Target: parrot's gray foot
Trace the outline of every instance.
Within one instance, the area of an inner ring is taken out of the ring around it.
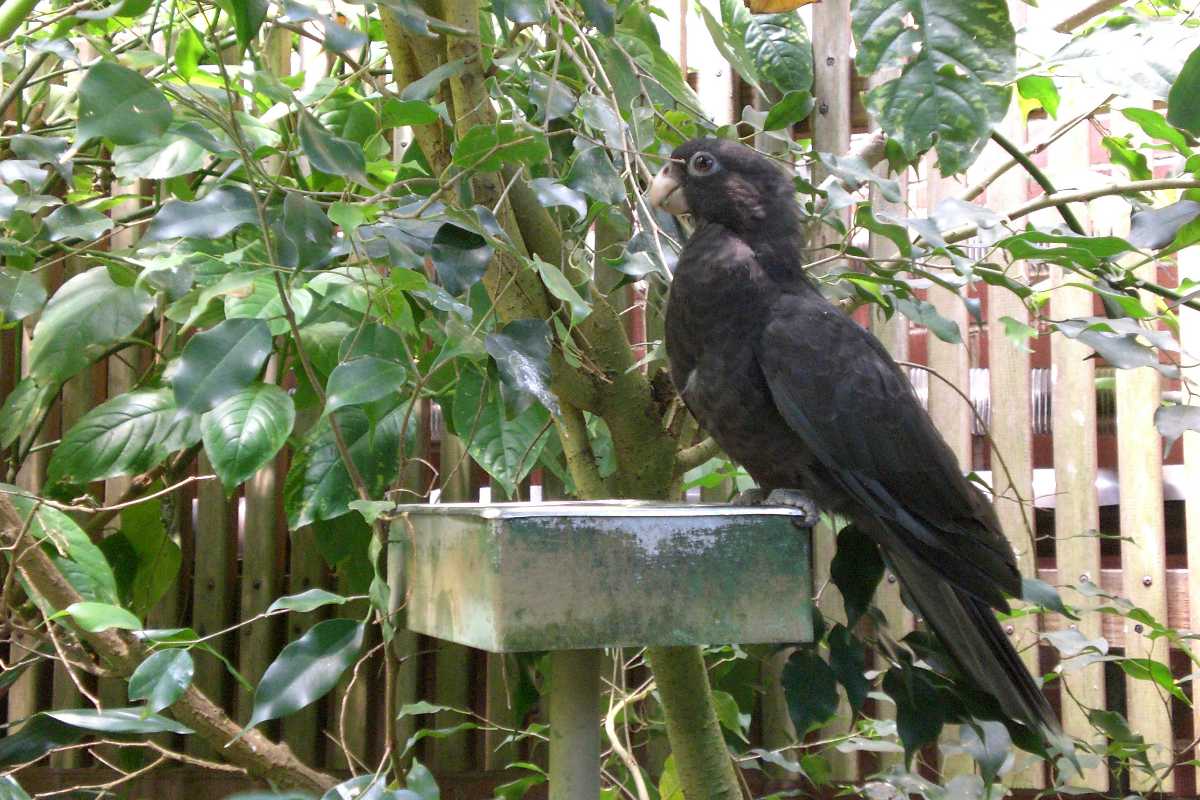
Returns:
[[[788,489],[775,489],[768,494],[765,501],[765,505],[780,505],[790,507],[801,511],[803,515],[792,519],[798,527],[813,528],[820,520],[820,511],[815,502],[800,490]]]
[[[814,527],[820,520],[820,512],[815,502],[800,490],[788,489],[774,489],[768,493],[757,487],[741,491],[732,501],[732,505],[743,506],[768,505],[781,505],[797,509],[803,512],[802,516],[798,516],[793,520],[797,527],[808,528]]]

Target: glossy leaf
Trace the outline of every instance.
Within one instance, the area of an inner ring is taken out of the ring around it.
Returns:
[[[1017,79],[1017,87],[1020,97],[1035,102],[1042,107],[1051,118],[1056,118],[1060,100],[1058,89],[1052,78],[1044,75],[1029,75]]]
[[[94,138],[103,137],[118,145],[131,145],[156,138],[166,132],[173,115],[171,107],[160,91],[149,81],[138,73],[107,60],[101,60],[89,69],[79,87],[79,108],[76,145],[80,145]]]
[[[591,304],[581,296],[558,267],[543,261],[535,256],[533,260],[534,265],[548,291],[556,298],[563,302],[570,311],[571,324],[577,324],[587,318],[591,312]]]
[[[838,696],[836,676],[830,667],[812,647],[800,647],[789,659],[783,670],[782,682],[790,716],[798,734],[803,735],[833,718],[837,714]]]
[[[273,227],[279,265],[290,268],[305,268],[317,266],[324,262],[329,255],[333,244],[333,224],[322,208],[311,200],[298,193],[291,192],[285,196],[281,215]]]
[[[176,69],[180,76],[186,81],[195,75],[200,61],[204,54],[206,49],[199,35],[190,26],[183,26],[176,41],[173,56]]]
[[[0,450],[9,447],[21,437],[30,438],[33,430],[58,393],[58,383],[42,385],[29,376],[20,381],[0,406]]]
[[[233,186],[219,186],[206,194],[202,199],[192,202],[177,200],[168,200],[154,217],[144,237],[144,241],[156,241],[185,237],[213,239],[222,237],[243,225],[257,225],[259,221],[253,197],[246,189]]]
[[[446,224],[439,228],[433,240],[430,256],[441,282],[449,293],[456,296],[462,294],[482,278],[493,255],[494,249],[479,235],[452,224]]]
[[[51,456],[48,471],[49,481],[77,485],[123,475],[135,475],[157,466],[171,453],[195,443],[199,439],[198,420],[193,414],[180,412],[169,389],[135,391],[118,396],[91,410],[69,430]]]
[[[596,146],[587,146],[575,158],[564,181],[567,186],[599,201],[611,204],[617,204],[623,201],[625,194],[624,185],[619,174],[604,149]]]
[[[94,209],[72,205],[65,205],[58,208],[44,219],[46,238],[53,242],[78,240],[89,241],[98,238],[113,228],[114,224],[110,218]]]
[[[485,392],[484,377],[472,369],[460,377],[452,410],[456,432],[464,439],[470,456],[493,477],[511,498],[517,484],[532,470],[546,444],[550,416],[542,405],[533,405],[511,420],[506,420],[505,405],[501,394],[493,389]]]
[[[117,582],[112,570],[103,553],[77,523],[65,514],[44,504],[36,497],[12,485],[0,484],[0,491],[8,496],[23,523],[27,522],[30,535],[48,546],[56,565],[72,585],[86,600],[116,605],[119,601]]]
[[[0,266],[0,322],[6,323],[18,321],[40,310],[47,297],[46,291],[38,274]]]
[[[944,725],[943,705],[929,671],[909,665],[902,667],[893,667],[885,674],[883,686],[886,693],[892,698],[896,705],[897,730],[908,761],[923,746],[937,739]]]
[[[132,145],[119,146],[113,149],[113,172],[117,177],[128,180],[141,178],[161,180],[194,172],[203,167],[206,156],[205,150],[191,138],[169,131],[162,136]]]
[[[400,94],[400,100],[404,101],[421,100],[428,100],[437,92],[442,83],[450,78],[462,73],[466,68],[466,61],[461,58],[446,63],[433,69],[423,76],[404,87]]]
[[[363,356],[339,364],[331,374],[327,384],[327,394],[324,414],[328,414],[347,406],[360,406],[393,395],[398,395],[407,380],[407,369],[401,364],[373,356]]]
[[[363,623],[350,619],[331,619],[316,624],[299,639],[287,645],[267,669],[255,691],[253,708],[247,729],[266,721],[286,716],[321,698],[333,688],[345,670],[353,664],[361,651],[365,627]]]
[[[496,363],[504,387],[513,394],[532,396],[553,413],[558,414],[557,400],[550,388],[550,328],[544,320],[514,320],[499,331],[488,335],[485,340],[485,347]],[[513,404],[520,410],[529,403],[517,401]]]
[[[863,706],[870,688],[870,684],[866,677],[866,652],[864,646],[847,627],[837,623],[830,631],[827,638],[830,650],[830,666],[838,680],[846,690],[847,699],[853,712],[857,713]]]
[[[128,693],[130,701],[146,700],[145,707],[152,713],[157,712],[175,703],[192,682],[194,671],[194,662],[187,649],[166,649],[152,654],[143,661],[129,678]]]
[[[61,723],[85,730],[106,734],[127,734],[146,735],[160,733],[172,733],[184,735],[194,733],[191,729],[175,721],[156,714],[144,715],[140,708],[115,708],[100,710],[87,708],[81,709],[48,711],[43,713]]]
[[[535,128],[518,127],[509,123],[498,123],[493,125],[478,125],[472,128],[458,141],[453,150],[453,164],[461,169],[493,172],[510,163],[536,163],[546,159],[550,156],[549,146],[543,133]]]
[[[71,604],[62,612],[70,616],[78,627],[87,632],[94,633],[115,628],[129,630],[140,630],[142,626],[140,620],[128,610],[115,605],[91,601],[84,601]]]
[[[272,340],[267,324],[258,319],[229,319],[207,331],[194,335],[185,346],[171,377],[176,404],[181,408],[201,415],[248,386],[257,378],[272,349]]]
[[[852,26],[857,46],[856,67],[861,75],[899,67],[902,75],[869,91],[865,103],[887,132],[912,154],[936,147],[941,173],[949,176],[969,167],[987,141],[992,125],[1003,117],[1008,107],[1008,89],[1015,67],[1015,36],[1005,0],[974,0],[968,4],[952,0],[862,0],[853,9]]]
[[[546,0],[493,0],[492,6],[495,13],[519,25],[531,25],[545,22],[549,17],[549,7]]]
[[[105,267],[97,267],[67,280],[51,298],[35,327],[29,354],[29,373],[38,381],[45,384],[64,381],[88,366],[114,344],[133,333],[154,305],[153,297],[141,289],[115,283]]]
[[[614,26],[615,14],[613,6],[606,0],[579,0],[580,5],[583,9],[588,21],[592,23],[600,33],[606,36],[611,36],[614,32]]]
[[[1050,61],[1066,74],[1081,76],[1092,90],[1105,90],[1134,99],[1139,104],[1145,106],[1156,100],[1167,100],[1173,84],[1179,76],[1188,56],[1196,47],[1196,31],[1171,19],[1139,19],[1121,15],[1074,39],[1051,57]]]
[[[1174,242],[1178,233],[1187,225],[1200,217],[1200,202],[1185,199],[1164,207],[1137,211],[1131,217],[1128,241],[1136,247],[1154,250],[1165,248]]]
[[[815,104],[815,100],[807,90],[793,90],[787,92],[780,101],[772,105],[763,124],[763,129],[769,131],[790,127],[806,118],[811,112]]]
[[[341,595],[332,593],[320,588],[313,588],[300,593],[278,598],[267,609],[267,614],[283,611],[291,611],[299,613],[307,613],[330,604],[339,605],[347,603],[348,599]]]
[[[229,396],[203,415],[201,428],[205,451],[213,468],[229,493],[274,458],[291,434],[295,419],[295,411],[292,399],[284,390],[272,384],[254,383]]]
[[[1164,406],[1156,410],[1154,418],[1155,426],[1163,438],[1164,452],[1169,451],[1176,441],[1187,431],[1200,431],[1200,406],[1175,404]]]
[[[236,36],[239,47],[243,50],[251,44],[265,20],[268,9],[268,0],[241,0],[231,3]]]
[[[314,168],[328,174],[349,177],[361,183],[370,183],[365,174],[365,158],[361,144],[335,136],[323,127],[311,114],[302,112],[297,129],[302,149]]]
[[[347,446],[371,496],[379,496],[398,474],[402,427],[408,417],[408,425],[404,433],[404,448],[410,453],[415,445],[416,423],[406,412],[407,406],[400,405],[382,418],[372,427],[365,412],[357,407],[344,408],[317,424],[293,459],[284,487],[284,506],[292,529],[320,520],[334,519],[350,512],[349,503],[358,498],[337,448],[328,419],[338,419]]]
[[[914,323],[925,326],[941,340],[951,344],[961,343],[962,339],[958,323],[941,315],[931,303],[923,300],[912,300],[905,298],[898,298],[895,302],[896,308]]]
[[[1169,90],[1167,102],[1168,106],[1167,121],[1177,127],[1188,131],[1195,135],[1200,135],[1200,47],[1196,47],[1189,56]]]
[[[757,74],[765,81],[784,93],[810,91],[813,83],[813,60],[812,47],[806,27],[798,15],[794,13],[752,14],[748,20],[744,34],[746,50],[754,62]]]
[[[182,552],[180,546],[168,532],[163,519],[162,501],[151,500],[120,510],[120,530],[105,537],[100,546],[118,579],[123,605],[140,616],[147,614],[164,595],[175,586],[182,562]]]
[[[884,564],[874,541],[863,531],[855,525],[847,525],[838,533],[836,553],[831,563],[831,576],[843,597],[848,624],[853,627],[870,606],[877,587],[884,574]]]

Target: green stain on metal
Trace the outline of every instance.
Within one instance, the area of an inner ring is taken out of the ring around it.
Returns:
[[[407,617],[412,630],[492,651],[577,649],[613,646],[667,646],[733,642],[745,643],[796,642],[811,639],[810,534],[793,526],[792,513],[786,509],[634,503],[555,503],[400,507],[393,538],[406,531],[411,541],[406,567],[409,591]]]

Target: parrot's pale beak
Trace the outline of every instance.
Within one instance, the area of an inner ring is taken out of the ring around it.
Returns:
[[[690,211],[682,185],[679,165],[673,162],[669,162],[661,169],[652,182],[646,196],[649,203],[673,215],[686,214]]]

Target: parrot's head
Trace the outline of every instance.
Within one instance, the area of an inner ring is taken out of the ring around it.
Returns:
[[[647,194],[649,203],[675,215],[690,214],[699,221],[717,223],[739,233],[760,229],[770,218],[791,217],[795,206],[793,181],[775,161],[738,142],[713,138],[693,139],[678,147],[653,181]]]

